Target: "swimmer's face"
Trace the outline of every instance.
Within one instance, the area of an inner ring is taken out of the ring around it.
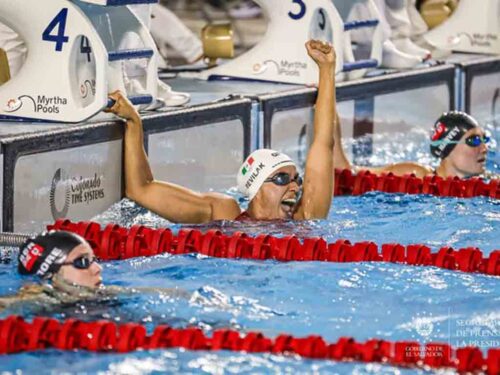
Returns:
[[[101,273],[102,269],[100,265],[96,262],[92,262],[89,268],[85,269],[80,269],[71,264],[67,264],[83,257],[92,260],[95,256],[93,251],[89,244],[81,244],[74,248],[69,254],[65,261],[66,264],[59,269],[58,274],[60,276],[67,282],[90,288],[97,288],[101,285],[102,281]]]
[[[254,199],[253,198],[252,203],[258,211],[258,219],[270,220],[277,219],[292,219],[296,210],[299,196],[300,188],[295,178],[297,175],[297,169],[293,166],[287,166],[279,169],[268,177],[272,178],[278,174],[285,173],[289,175],[293,181],[286,185],[281,186],[271,182],[266,182],[262,185]]]
[[[479,175],[485,172],[485,165],[488,148],[486,144],[482,143],[476,147],[472,147],[466,144],[465,141],[469,136],[477,135],[481,137],[485,136],[484,130],[478,127],[468,130],[460,140],[461,143],[457,144],[447,158],[452,166],[461,176],[465,177]]]

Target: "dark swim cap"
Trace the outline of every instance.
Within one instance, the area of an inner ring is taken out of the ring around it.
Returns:
[[[43,278],[50,279],[60,268],[65,261],[70,252],[77,246],[86,242],[83,238],[73,233],[62,231],[49,231],[41,234],[27,241],[20,249],[18,267],[18,273],[26,275],[35,274]]]
[[[457,111],[452,111],[443,114],[435,123],[431,137],[430,152],[436,157],[443,159],[449,155],[456,145],[456,143],[449,143],[459,141],[466,132],[474,128],[479,126],[478,122],[471,116],[463,112]]]

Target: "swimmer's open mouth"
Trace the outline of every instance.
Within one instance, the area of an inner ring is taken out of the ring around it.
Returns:
[[[296,205],[297,201],[297,200],[292,198],[290,199],[286,199],[282,201],[281,200],[281,204],[286,206],[292,208]]]
[[[478,163],[485,163],[486,162],[486,158],[480,158],[482,159],[478,159]]]

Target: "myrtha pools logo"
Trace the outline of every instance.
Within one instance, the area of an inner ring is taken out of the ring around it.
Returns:
[[[7,104],[5,108],[5,111],[11,113],[9,112],[14,112],[18,110],[22,107],[23,103],[21,99],[21,97],[17,98],[19,99],[12,99],[8,100]]]
[[[300,77],[302,72],[307,69],[307,63],[299,61],[294,62],[290,62],[285,60],[278,62],[274,60],[267,60],[261,63],[255,63],[252,68],[254,75],[260,75],[265,73],[270,67],[274,67],[277,74],[280,75]]]
[[[4,109],[6,113],[11,113],[19,111],[23,106],[28,112],[32,107],[32,111],[36,113],[60,113],[61,106],[67,105],[67,99],[63,97],[55,96],[49,97],[45,95],[38,95],[35,99],[31,96],[27,95],[22,95],[17,98],[12,98],[8,100],[6,104]]]

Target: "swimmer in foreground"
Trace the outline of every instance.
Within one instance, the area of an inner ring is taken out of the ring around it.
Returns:
[[[0,297],[0,310],[20,303],[37,302],[46,307],[52,305],[69,304],[87,300],[100,300],[122,294],[129,294],[141,292],[159,292],[174,297],[178,296],[189,297],[190,295],[180,290],[163,288],[143,288],[133,289],[114,286],[104,286],[102,282],[101,268],[89,243],[81,237],[73,233],[62,231],[50,231],[41,234],[27,241],[20,249],[18,260],[18,272],[22,275],[34,275],[40,277],[42,281],[40,284],[29,284],[21,288],[18,294],[13,296]]]
[[[125,184],[126,196],[148,209],[173,222],[188,223],[204,223],[216,220],[262,220],[285,219],[302,220],[326,218],[331,204],[333,187],[333,125],[336,111],[335,90],[335,68],[336,58],[333,46],[319,41],[308,41],[306,45],[307,52],[319,67],[319,83],[314,122],[314,136],[306,161],[304,180],[299,175],[295,164],[288,156],[274,150],[260,149],[253,152],[245,161],[238,171],[237,182],[239,190],[249,198],[250,202],[247,211],[243,212],[234,198],[219,193],[198,193],[184,187],[167,182],[155,181],[144,148],[142,123],[139,115],[127,99],[119,91],[109,95],[116,103],[108,110],[126,120],[125,141]]]
[[[43,279],[41,284],[29,284],[21,288],[18,295],[0,298],[0,307],[5,308],[13,304],[31,301],[40,301],[46,304],[69,303],[95,296],[102,285],[101,267],[96,261],[92,248],[82,237],[72,233],[60,231],[52,231],[43,233],[27,241],[20,249],[18,260],[18,272],[22,275],[35,275]]]
[[[452,111],[443,114],[435,123],[430,142],[430,151],[432,155],[440,159],[440,164],[436,169],[413,162],[406,162],[373,168],[361,166],[353,166],[346,156],[342,148],[340,123],[338,117],[335,126],[335,138],[336,146],[334,152],[334,165],[336,169],[368,170],[377,174],[391,172],[395,175],[401,176],[412,173],[421,178],[430,175],[436,175],[443,178],[454,177],[466,178],[484,174],[489,138],[473,117],[463,112]]]

